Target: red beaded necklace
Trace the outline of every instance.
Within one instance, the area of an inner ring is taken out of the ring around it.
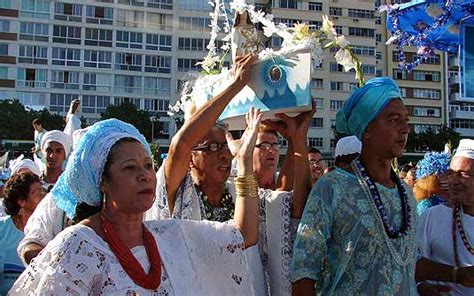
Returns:
[[[111,221],[102,214],[101,217],[101,225],[105,235],[105,239],[112,251],[118,259],[122,267],[128,275],[134,282],[136,284],[148,290],[156,290],[159,286],[161,282],[161,260],[157,245],[153,236],[142,222],[142,226],[144,246],[150,262],[150,270],[148,276],[145,272],[141,265],[130,250],[119,237],[115,228]]]
[[[452,223],[453,231],[452,230],[453,238],[453,248],[456,266],[460,266],[460,260],[457,248],[457,229],[459,229],[459,232],[463,243],[466,248],[470,253],[474,255],[474,248],[469,241],[466,234],[462,223],[461,206],[462,205],[458,204],[454,207],[453,212],[453,219]]]

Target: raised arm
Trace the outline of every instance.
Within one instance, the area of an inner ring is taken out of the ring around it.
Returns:
[[[251,65],[255,60],[255,56],[249,55],[237,58],[234,68],[234,79],[228,88],[203,105],[182,127],[173,138],[171,142],[167,159],[164,166],[167,193],[170,213],[173,213],[176,193],[181,183],[188,171],[192,148],[198,144],[198,143],[209,131],[232,98],[240,92],[250,79],[250,69]]]
[[[231,151],[238,161],[238,174],[235,180],[235,184],[237,197],[235,205],[234,221],[237,227],[241,232],[244,239],[245,248],[257,244],[259,231],[259,209],[258,184],[253,172],[253,152],[257,137],[259,124],[262,116],[259,110],[254,110],[252,107],[246,117],[247,127],[240,140],[234,141],[230,133],[226,133]]]

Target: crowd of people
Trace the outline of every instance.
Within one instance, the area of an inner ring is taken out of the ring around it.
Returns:
[[[392,167],[393,160],[402,156],[409,132],[408,113],[397,85],[392,79],[384,77],[372,79],[351,94],[336,117],[336,130],[345,136],[336,143],[334,167],[324,166],[321,151],[307,146],[307,133],[316,108],[293,117],[278,113],[277,120],[263,120],[260,110],[251,108],[245,117],[246,128],[239,140],[235,139],[218,119],[229,102],[248,83],[254,56],[246,55],[236,59],[233,82],[222,92],[192,114],[172,139],[167,157],[158,169],[154,168],[149,144],[135,127],[116,119],[102,120],[83,130],[45,131],[39,121],[33,122],[36,146],[32,150],[42,163],[20,158],[10,163],[11,176],[3,188],[2,198],[5,214],[0,219],[0,294],[23,295],[312,295],[424,295],[474,295],[474,192],[474,140],[463,139],[454,153],[429,152],[418,164],[407,164],[397,173]],[[280,136],[289,144],[279,170]]]

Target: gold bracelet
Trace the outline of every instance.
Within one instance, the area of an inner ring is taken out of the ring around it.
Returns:
[[[457,266],[455,266],[452,271],[452,282],[454,283],[458,283],[458,275],[459,267]]]
[[[258,183],[255,176],[251,174],[252,175],[238,176],[234,179],[234,181],[237,197],[248,198],[257,198],[258,196]]]

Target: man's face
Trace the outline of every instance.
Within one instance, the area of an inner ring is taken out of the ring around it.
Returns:
[[[196,151],[193,151],[192,155],[191,164],[193,168],[202,179],[212,181],[222,184],[221,183],[226,182],[230,175],[231,167],[232,155],[230,151],[227,147],[227,143],[224,130],[214,127],[212,129],[199,144],[198,147],[203,147],[204,149]],[[214,145],[216,144],[223,147],[220,150],[214,151],[209,150],[209,145]]]
[[[61,168],[63,163],[65,159],[65,152],[64,147],[58,142],[52,141],[47,144],[47,146],[43,152],[46,156],[46,164],[47,168],[53,169],[57,168]]]
[[[308,153],[308,159],[310,163],[311,173],[312,178],[313,182],[314,182],[321,177],[324,173],[324,166],[321,162],[321,155],[322,154],[313,152],[314,153]]]
[[[457,202],[461,202],[467,205],[474,205],[474,160],[469,158],[463,157],[457,157],[453,158],[450,165],[449,178],[448,176],[449,183],[450,195],[450,199]]]
[[[395,99],[390,102],[384,110],[380,113],[376,119],[369,124],[363,136],[364,147],[369,147],[368,150],[376,152],[387,159],[391,159],[402,156],[407,141],[409,130],[408,123],[409,119],[407,110],[400,99]]]
[[[280,145],[279,144],[278,138],[275,134],[266,132],[260,132],[257,136],[256,147],[253,153],[253,161],[254,171],[258,174],[264,172],[271,173],[275,173],[278,165],[279,155],[279,148],[275,148]]]

